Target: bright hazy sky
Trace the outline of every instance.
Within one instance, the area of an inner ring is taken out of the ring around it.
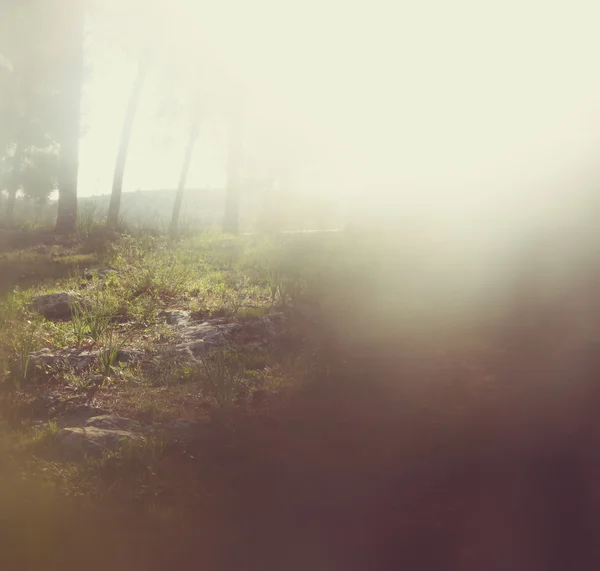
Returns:
[[[183,6],[168,18],[148,16],[147,0],[130,0],[132,8],[141,7],[139,27],[161,25],[155,44],[166,59],[175,57],[183,68],[199,69],[190,54],[195,54],[237,84],[248,101],[249,124],[258,126],[248,144],[257,155],[277,166],[284,148],[309,148],[320,160],[321,180],[357,190],[369,185],[394,187],[385,200],[418,202],[432,200],[458,207],[479,202],[519,200],[518,204],[530,204],[543,193],[554,192],[562,196],[594,178],[600,156],[600,74],[598,70],[600,5],[591,0],[509,0],[490,2],[479,0],[423,0],[410,2],[367,0],[218,0],[172,0],[170,7]],[[96,61],[95,72],[88,87],[85,123],[90,127],[81,149],[81,195],[109,192],[119,131],[134,71],[131,62],[119,56],[104,56]],[[125,180],[125,189],[175,187],[182,154],[181,127],[172,127],[170,144],[164,138],[168,123],[155,120],[159,88],[150,82],[137,120]],[[189,186],[221,186],[224,180],[225,140],[218,121],[206,121],[194,160]],[[303,150],[292,163],[303,167]],[[190,82],[199,81],[200,74],[190,72]]]

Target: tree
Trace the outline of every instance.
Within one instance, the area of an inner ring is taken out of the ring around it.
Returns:
[[[107,226],[112,229],[117,230],[120,207],[124,174],[129,145],[133,128],[134,121],[146,75],[147,68],[145,62],[140,62],[137,75],[133,85],[129,101],[127,107],[123,124],[114,175],[113,184],[108,213],[107,220]]]
[[[57,219],[55,229],[57,233],[73,233],[76,229],[77,207],[77,193],[79,154],[81,96],[83,73],[84,8],[82,0],[61,0],[58,8],[60,20],[60,53],[62,57],[62,72],[60,78],[60,101],[58,113],[61,125],[57,137],[60,147],[60,161],[58,183],[59,194]]]
[[[24,156],[22,165],[20,190],[22,191],[24,197],[35,201],[41,204],[46,202],[50,193],[58,188],[58,177],[60,160],[58,149],[55,145],[44,149],[30,148]]]
[[[166,28],[165,21],[171,9],[158,0],[147,0],[144,4],[144,11],[142,15],[137,4],[120,0],[94,0],[90,7],[94,24],[90,33],[93,42],[102,50],[116,50],[120,57],[138,62],[137,73],[134,80],[125,113],[117,155],[107,219],[107,227],[117,230],[119,217],[123,185],[129,148],[136,116],[145,82],[149,74],[165,60],[169,61],[169,56],[164,54],[169,43],[165,36]]]
[[[5,212],[7,220],[12,220],[14,213],[17,193],[20,186],[20,179],[22,164],[22,147],[17,144],[10,160],[10,167],[6,179],[6,187],[8,198],[6,205],[6,212]]]
[[[173,238],[178,234],[178,224],[183,198],[184,191],[194,149],[199,133],[199,113],[195,111],[192,121],[190,132],[185,151],[184,157],[174,204],[173,212],[170,227],[170,233]]]
[[[49,4],[36,0],[25,3],[15,3],[4,8],[0,25],[0,38],[2,55],[0,62],[0,155],[2,161],[2,176],[0,180],[0,190],[5,189],[8,195],[6,217],[12,218],[18,192],[43,203],[56,186],[57,151],[54,137],[58,123],[56,118],[57,66],[59,59],[54,51],[55,38],[48,30],[48,19],[53,11]]]
[[[3,157],[0,169],[0,189],[4,189],[7,194],[6,208],[4,215],[8,223],[13,219],[17,199],[17,195],[20,191],[24,197],[35,201],[39,204],[43,204],[48,200],[49,196],[57,187],[58,168],[59,160],[57,149],[52,147],[40,148],[33,146],[14,145],[12,154]]]
[[[235,234],[239,234],[239,206],[241,179],[242,157],[242,116],[240,108],[236,108],[230,115],[229,122],[227,172],[227,182],[225,204],[225,210],[223,222],[223,231],[226,233]]]

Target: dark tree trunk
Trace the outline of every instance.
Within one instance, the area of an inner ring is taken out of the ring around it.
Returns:
[[[199,119],[197,115],[193,120],[188,141],[186,148],[176,195],[174,205],[170,229],[170,235],[174,238],[178,232],[178,227],[179,217],[181,209],[184,191],[194,149],[199,132]]]
[[[68,19],[68,33],[66,38],[62,38],[65,46],[65,58],[61,89],[59,116],[61,123],[59,140],[60,148],[59,185],[58,214],[55,228],[56,232],[65,234],[72,233],[76,230],[77,213],[77,191],[79,156],[81,94],[83,71],[83,41],[84,13],[83,2],[79,0],[71,0],[61,3],[64,10],[64,18]]]
[[[141,94],[146,75],[146,65],[141,63],[134,83],[128,104],[122,129],[120,142],[115,169],[111,196],[107,219],[107,226],[112,229],[116,230],[118,226],[123,181],[128,151],[136,113],[138,108]]]
[[[225,209],[223,224],[223,232],[231,234],[239,234],[239,203],[241,180],[242,140],[241,114],[236,114],[231,121],[228,146],[227,183]]]

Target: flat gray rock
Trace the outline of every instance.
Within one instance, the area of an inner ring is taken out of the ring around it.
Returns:
[[[124,348],[119,350],[116,359],[117,363],[136,363],[142,361],[145,355],[145,352],[137,349],[132,349]]]
[[[181,340],[174,348],[176,353],[188,360],[197,360],[201,358],[210,350],[215,348],[224,347],[231,343],[240,346],[256,346],[267,345],[279,339],[285,331],[286,319],[284,313],[275,313],[242,321],[235,321],[222,317],[199,322],[192,320],[188,312],[181,310],[172,310],[162,314],[167,322],[173,326],[180,336]]]
[[[54,350],[46,348],[30,354],[30,363],[33,368],[47,367],[52,369],[61,366],[67,366],[71,368],[76,372],[84,372],[92,366],[101,353],[102,349],[63,348]],[[141,361],[145,355],[144,351],[124,348],[118,351],[115,362],[129,364]]]
[[[46,294],[37,296],[32,299],[32,308],[49,320],[69,320],[72,316],[72,309],[73,305],[82,304],[86,303],[86,299],[77,292],[69,291],[64,291],[50,294]]]
[[[46,348],[35,352],[30,355],[30,362],[32,366],[38,368],[43,367],[52,368],[56,368],[60,366],[68,366],[78,372],[83,372],[90,368],[98,355],[99,351],[93,350],[74,348],[66,348],[54,350]]]
[[[126,430],[106,429],[91,426],[87,427],[71,427],[61,429],[57,434],[55,440],[55,451],[62,459],[75,461],[83,459],[86,457],[98,457],[107,452],[113,451],[125,444],[138,441],[142,441],[143,437],[134,432]]]
[[[167,310],[161,313],[161,315],[165,320],[167,324],[177,326],[183,326],[189,324],[191,321],[191,313],[186,310]]]
[[[93,428],[113,430],[140,431],[142,427],[140,423],[134,420],[114,415],[106,414],[104,415],[96,416],[89,418],[85,423],[86,428],[92,427]]]

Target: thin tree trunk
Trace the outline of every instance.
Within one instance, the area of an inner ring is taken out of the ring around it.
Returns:
[[[236,114],[230,125],[228,148],[227,177],[227,183],[225,203],[225,211],[223,223],[223,232],[231,234],[239,234],[239,202],[241,179],[242,141],[241,114]]]
[[[8,195],[6,211],[6,218],[9,223],[13,221],[17,194],[20,182],[21,165],[22,157],[21,145],[17,143],[13,157],[13,168],[8,180],[7,191]]]
[[[177,235],[179,218],[187,177],[195,145],[199,132],[199,117],[195,116],[193,120],[186,148],[179,181],[175,199],[170,229],[170,234],[173,238]]]
[[[135,118],[138,107],[147,69],[145,63],[140,63],[136,79],[135,79],[128,104],[122,129],[114,175],[112,190],[107,219],[107,226],[113,230],[117,230],[119,216],[123,182],[127,156]]]
[[[17,189],[12,187],[7,190],[8,196],[6,210],[6,219],[8,223],[12,223],[14,216],[15,207],[16,203],[16,199]]]
[[[58,211],[55,232],[66,234],[75,232],[77,219],[77,194],[79,155],[81,93],[83,74],[83,63],[84,3],[80,0],[70,0],[64,16],[69,19],[69,34],[65,56],[68,60],[65,65],[62,87],[60,117],[63,121],[60,136],[59,195],[58,204]]]

